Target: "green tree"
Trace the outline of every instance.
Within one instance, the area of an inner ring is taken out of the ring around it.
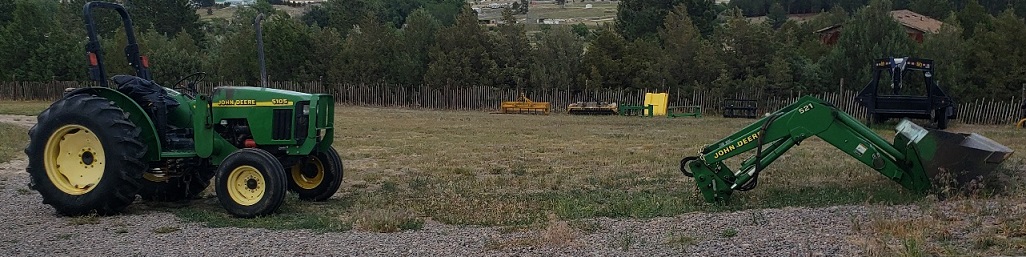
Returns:
[[[199,30],[199,18],[192,6],[190,0],[133,0],[125,4],[133,20],[133,22],[138,32],[145,32],[151,28],[164,35],[170,37],[177,35],[181,31],[185,31],[190,34],[193,38],[202,38],[203,34]]]
[[[666,75],[669,71],[660,65],[661,57],[665,56],[656,38],[641,38],[629,43],[628,42],[623,61],[623,72],[630,75],[625,77],[625,83],[621,86],[625,88],[644,89],[663,89],[667,88],[666,81]]]
[[[346,35],[365,18],[367,14],[383,13],[383,8],[379,0],[329,0],[323,4],[328,14],[328,26],[332,27]]]
[[[584,46],[580,36],[563,26],[559,26],[547,31],[538,33],[537,45],[533,55],[532,68],[530,73],[531,81],[529,88],[551,88],[562,89],[570,87],[576,87],[577,83],[577,77],[581,64]]]
[[[432,16],[429,12],[424,9],[420,9],[410,14],[406,21],[406,25],[403,29],[403,44],[406,61],[403,70],[407,71],[400,75],[399,82],[408,85],[418,85],[423,83],[430,59],[429,52],[435,44],[436,36],[441,26],[439,21]]]
[[[859,10],[849,23],[845,23],[840,38],[832,52],[824,58],[824,67],[828,67],[832,84],[844,79],[846,85],[863,85],[869,81],[872,61],[878,58],[908,56],[912,55],[914,48],[914,43],[908,36],[902,26],[893,20],[889,13],[891,4],[888,0],[875,0],[868,6]]]
[[[347,82],[364,83],[376,83],[393,82],[395,77],[391,75],[395,72],[392,68],[397,59],[399,48],[399,37],[397,31],[390,26],[376,22],[371,16],[366,16],[357,29],[352,30],[347,38],[342,56],[345,69],[345,77]]]
[[[909,9],[914,12],[929,16],[935,19],[944,19],[951,13],[953,9],[951,1],[947,0],[911,0],[911,3]]]
[[[203,71],[203,62],[199,47],[189,34],[183,31],[171,39],[153,30],[139,34],[138,38],[142,54],[148,57],[150,65],[150,69],[154,79],[157,83],[167,87],[172,87],[177,80],[195,72]]]
[[[957,15],[961,28],[963,28],[963,38],[970,38],[974,37],[978,26],[985,30],[990,28],[992,17],[987,13],[983,6],[978,3],[977,0],[969,0],[966,5]]]
[[[207,51],[211,58],[208,62],[206,70],[212,73],[209,78],[215,81],[231,81],[258,85],[260,79],[259,74],[259,67],[257,59],[256,38],[252,22],[257,12],[251,8],[239,8],[234,15],[232,23],[221,30],[222,35],[213,38]]]
[[[623,61],[627,46],[627,41],[615,32],[613,28],[607,26],[599,29],[587,49],[582,60],[582,78],[585,79],[585,86],[589,88],[622,88],[630,85],[630,78],[623,66]]]
[[[498,67],[490,51],[495,48],[493,40],[478,24],[476,15],[468,8],[464,8],[458,16],[454,25],[439,30],[436,43],[430,52],[431,61],[425,76],[425,84],[435,88],[458,87],[465,87],[483,85],[491,85],[494,80]]]
[[[274,14],[263,25],[263,36],[265,51],[266,68],[269,79],[277,81],[290,80],[310,80],[309,71],[305,69],[305,64],[308,59],[317,58],[317,56],[310,55],[311,46],[308,28],[298,20],[290,18],[285,14]]]
[[[13,18],[13,13],[16,7],[15,1],[2,1],[0,4],[0,28],[10,22]]]
[[[333,28],[320,28],[315,26],[311,28],[310,37],[311,46],[310,50],[311,56],[316,56],[316,58],[308,58],[305,65],[312,76],[316,76],[316,79],[328,83],[337,83],[344,82],[345,76],[345,69],[343,61],[343,54],[345,42],[342,38],[342,34]]]
[[[971,85],[969,80],[970,74],[965,66],[965,62],[969,57],[970,52],[969,47],[969,42],[962,38],[962,30],[958,25],[957,18],[953,13],[944,22],[937,34],[928,34],[925,38],[919,55],[925,58],[934,60],[935,68],[937,73],[934,77],[939,85],[945,90],[947,94],[956,98],[956,100],[967,99],[972,99],[979,97],[977,88]]]
[[[763,23],[753,24],[743,17],[740,11],[735,9],[721,31],[716,35],[717,45],[721,45],[719,59],[723,60],[731,79],[743,82],[750,79],[767,74],[766,68],[778,47],[776,42],[772,39],[773,33],[768,24]]]
[[[722,67],[722,63],[715,54],[715,50],[709,42],[703,39],[698,29],[693,23],[684,5],[679,5],[668,14],[660,33],[660,37],[663,41],[664,54],[660,57],[662,65],[666,71],[666,85],[670,87],[691,89],[700,84],[706,85],[717,78]]]
[[[0,74],[3,80],[28,81],[41,81],[73,79],[83,78],[85,60],[78,51],[84,45],[80,35],[74,35],[64,30],[56,16],[60,9],[56,2],[41,0],[18,0],[14,2],[15,8],[11,14],[12,20],[0,30],[0,57],[7,61],[0,64]]]
[[[497,86],[512,88],[522,86],[527,80],[527,75],[529,66],[531,46],[527,42],[526,30],[523,24],[516,24],[516,20],[511,10],[507,9],[503,11],[503,19],[504,23],[497,26],[497,36],[493,56],[499,70],[495,82]]]
[[[1014,14],[1014,10],[1008,9],[996,17],[993,22],[993,29],[985,32],[977,29],[977,37],[972,40],[976,48],[972,53],[967,66],[972,68],[972,73],[978,78],[974,79],[975,84],[986,88],[985,92],[979,96],[995,99],[1005,99],[1010,96],[1015,96],[1021,94],[1021,89],[1026,83],[1026,46],[1021,42],[1026,42],[1026,24]]]
[[[571,25],[571,30],[580,37],[582,38],[586,38],[590,36],[591,32],[587,25],[586,25],[582,23],[577,23],[579,24],[575,24]]]
[[[718,15],[720,11],[716,9],[716,4],[711,0],[687,0],[686,4],[689,16],[694,24],[699,30],[702,35],[707,38],[714,34],[714,29],[718,23]]]
[[[328,13],[327,9],[319,5],[313,5],[307,12],[303,14],[300,18],[306,25],[311,26],[325,27],[325,26],[329,25],[330,14]]]
[[[628,41],[632,41],[637,38],[646,37],[654,37],[668,12],[675,6],[685,2],[682,0],[624,0],[619,2],[617,10],[616,24],[617,32]]]
[[[769,8],[769,13],[767,17],[768,21],[774,29],[780,28],[784,23],[788,21],[787,13],[784,9],[783,6],[778,3],[773,3],[770,9]]]

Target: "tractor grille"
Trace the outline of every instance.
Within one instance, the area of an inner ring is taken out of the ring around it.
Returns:
[[[288,140],[292,138],[293,110],[289,109],[274,109],[272,116],[272,140]]]
[[[295,120],[295,138],[298,144],[302,144],[305,139],[309,133],[309,129],[310,115],[316,111],[313,109],[311,109],[309,101],[303,101],[296,104],[296,113],[298,114]],[[306,114],[303,113],[303,109],[308,110]]]

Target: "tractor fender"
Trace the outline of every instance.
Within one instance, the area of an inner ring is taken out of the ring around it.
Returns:
[[[136,102],[126,95],[113,89],[102,87],[87,87],[73,90],[67,93],[62,97],[66,98],[74,95],[83,94],[89,94],[105,98],[113,102],[115,106],[119,107],[126,113],[128,113],[128,118],[134,125],[140,129],[139,139],[146,147],[146,152],[143,159],[150,161],[159,161],[161,148],[160,141],[153,122],[143,109]]]

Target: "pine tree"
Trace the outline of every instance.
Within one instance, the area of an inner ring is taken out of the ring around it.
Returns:
[[[564,89],[570,87],[576,87],[578,83],[577,77],[581,64],[584,47],[580,37],[565,27],[560,26],[538,34],[537,46],[533,54],[532,69],[530,73],[531,81],[527,88],[549,88]]]

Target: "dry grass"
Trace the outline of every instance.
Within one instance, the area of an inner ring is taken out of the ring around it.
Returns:
[[[403,231],[404,230],[416,230],[422,228],[424,224],[424,220],[417,216],[413,213],[405,210],[389,209],[371,209],[357,212],[354,223],[356,228],[367,231],[386,233]]]
[[[582,232],[569,222],[560,219],[554,214],[549,214],[547,223],[544,228],[529,233],[524,237],[509,239],[494,238],[486,242],[485,248],[493,250],[527,246],[540,247],[570,247],[576,245],[575,241]]]
[[[24,148],[28,142],[28,137],[27,133],[28,129],[20,126],[6,123],[0,123],[0,143],[0,164],[9,161],[14,158],[22,155]]]
[[[1020,204],[1026,197],[1021,176],[1026,140],[1026,132],[1007,126],[954,125],[952,132],[977,132],[1017,150],[1002,173],[1011,179],[995,190],[986,190],[936,204],[930,197],[910,192],[815,137],[792,149],[766,169],[756,190],[734,193],[735,201],[728,206],[708,205],[695,195],[694,181],[679,174],[678,160],[754,121],[713,117],[665,119],[667,118],[494,115],[481,111],[440,111],[340,106],[336,110],[336,145],[346,166],[344,185],[334,200],[316,205],[291,198],[277,215],[249,220],[233,219],[209,198],[174,212],[186,220],[204,222],[211,226],[260,227],[279,229],[305,228],[326,231],[345,231],[354,226],[373,231],[388,231],[420,228],[399,225],[429,219],[448,224],[524,227],[554,235],[545,241],[563,242],[558,235],[588,233],[589,226],[574,226],[576,220],[593,217],[627,217],[642,218],[668,216],[694,211],[720,211],[791,206],[873,205],[910,204],[923,205],[920,217],[882,217],[861,222],[858,229],[875,240],[865,243],[868,249],[879,245],[879,254],[996,254],[1022,252],[1026,206]],[[14,128],[23,139],[2,141],[0,148],[20,150],[24,145],[24,129]],[[627,249],[638,239],[626,232],[618,246]],[[685,245],[692,241],[689,235],[666,239],[669,243]],[[889,139],[894,133],[884,125],[873,130]],[[552,220],[567,220],[569,229],[552,224]],[[372,220],[379,212],[386,214],[384,220]],[[494,246],[501,247],[509,242],[498,241]]]
[[[37,115],[49,106],[51,102],[39,101],[2,101],[0,104],[0,114],[28,115],[32,115],[33,116]]]

